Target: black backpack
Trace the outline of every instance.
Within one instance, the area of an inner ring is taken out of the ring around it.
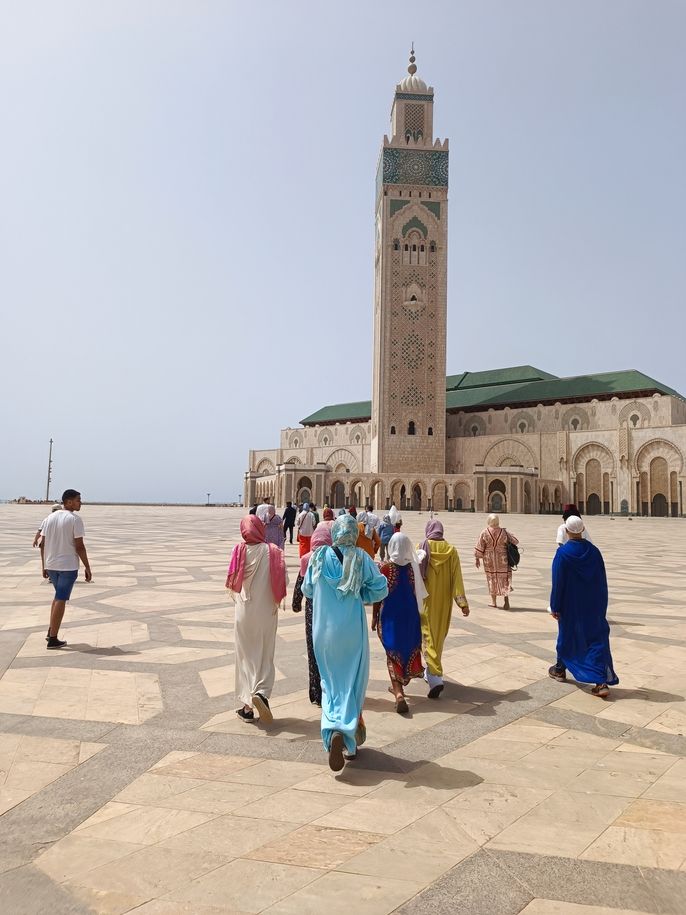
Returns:
[[[516,570],[520,561],[520,552],[517,546],[512,542],[508,540],[506,545],[508,566],[514,570]]]

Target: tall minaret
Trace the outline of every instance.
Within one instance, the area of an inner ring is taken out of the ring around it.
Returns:
[[[448,141],[433,140],[433,90],[418,76],[413,47],[407,75],[396,87],[391,114],[391,139],[385,136],[377,170],[372,428],[371,472],[410,475],[414,473],[445,473],[447,272]]]

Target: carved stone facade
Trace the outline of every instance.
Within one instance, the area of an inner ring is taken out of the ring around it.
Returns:
[[[374,319],[373,401],[327,407],[305,419],[300,427],[283,429],[278,449],[250,451],[244,490],[245,505],[268,498],[278,505],[309,500],[338,507],[371,502],[381,511],[394,503],[401,509],[542,512],[559,511],[562,503],[575,501],[586,514],[617,512],[660,516],[683,515],[686,478],[686,400],[675,391],[635,370],[563,380],[529,366],[446,377],[448,142],[433,139],[433,90],[418,77],[412,56],[408,75],[396,88],[391,116],[391,139],[384,137],[377,178]]]

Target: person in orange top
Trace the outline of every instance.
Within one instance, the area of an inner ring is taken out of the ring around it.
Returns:
[[[356,546],[364,550],[373,560],[378,551],[381,543],[380,538],[372,522],[369,521],[368,513],[365,511],[358,513],[357,518],[359,533]]]

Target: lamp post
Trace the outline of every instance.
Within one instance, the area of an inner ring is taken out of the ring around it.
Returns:
[[[210,497],[211,493],[209,491],[207,494],[207,506],[211,505],[210,504]]]
[[[46,495],[46,502],[49,502],[49,496],[51,479],[52,459],[52,453],[53,439],[51,438],[49,442],[49,456],[47,476]]]

